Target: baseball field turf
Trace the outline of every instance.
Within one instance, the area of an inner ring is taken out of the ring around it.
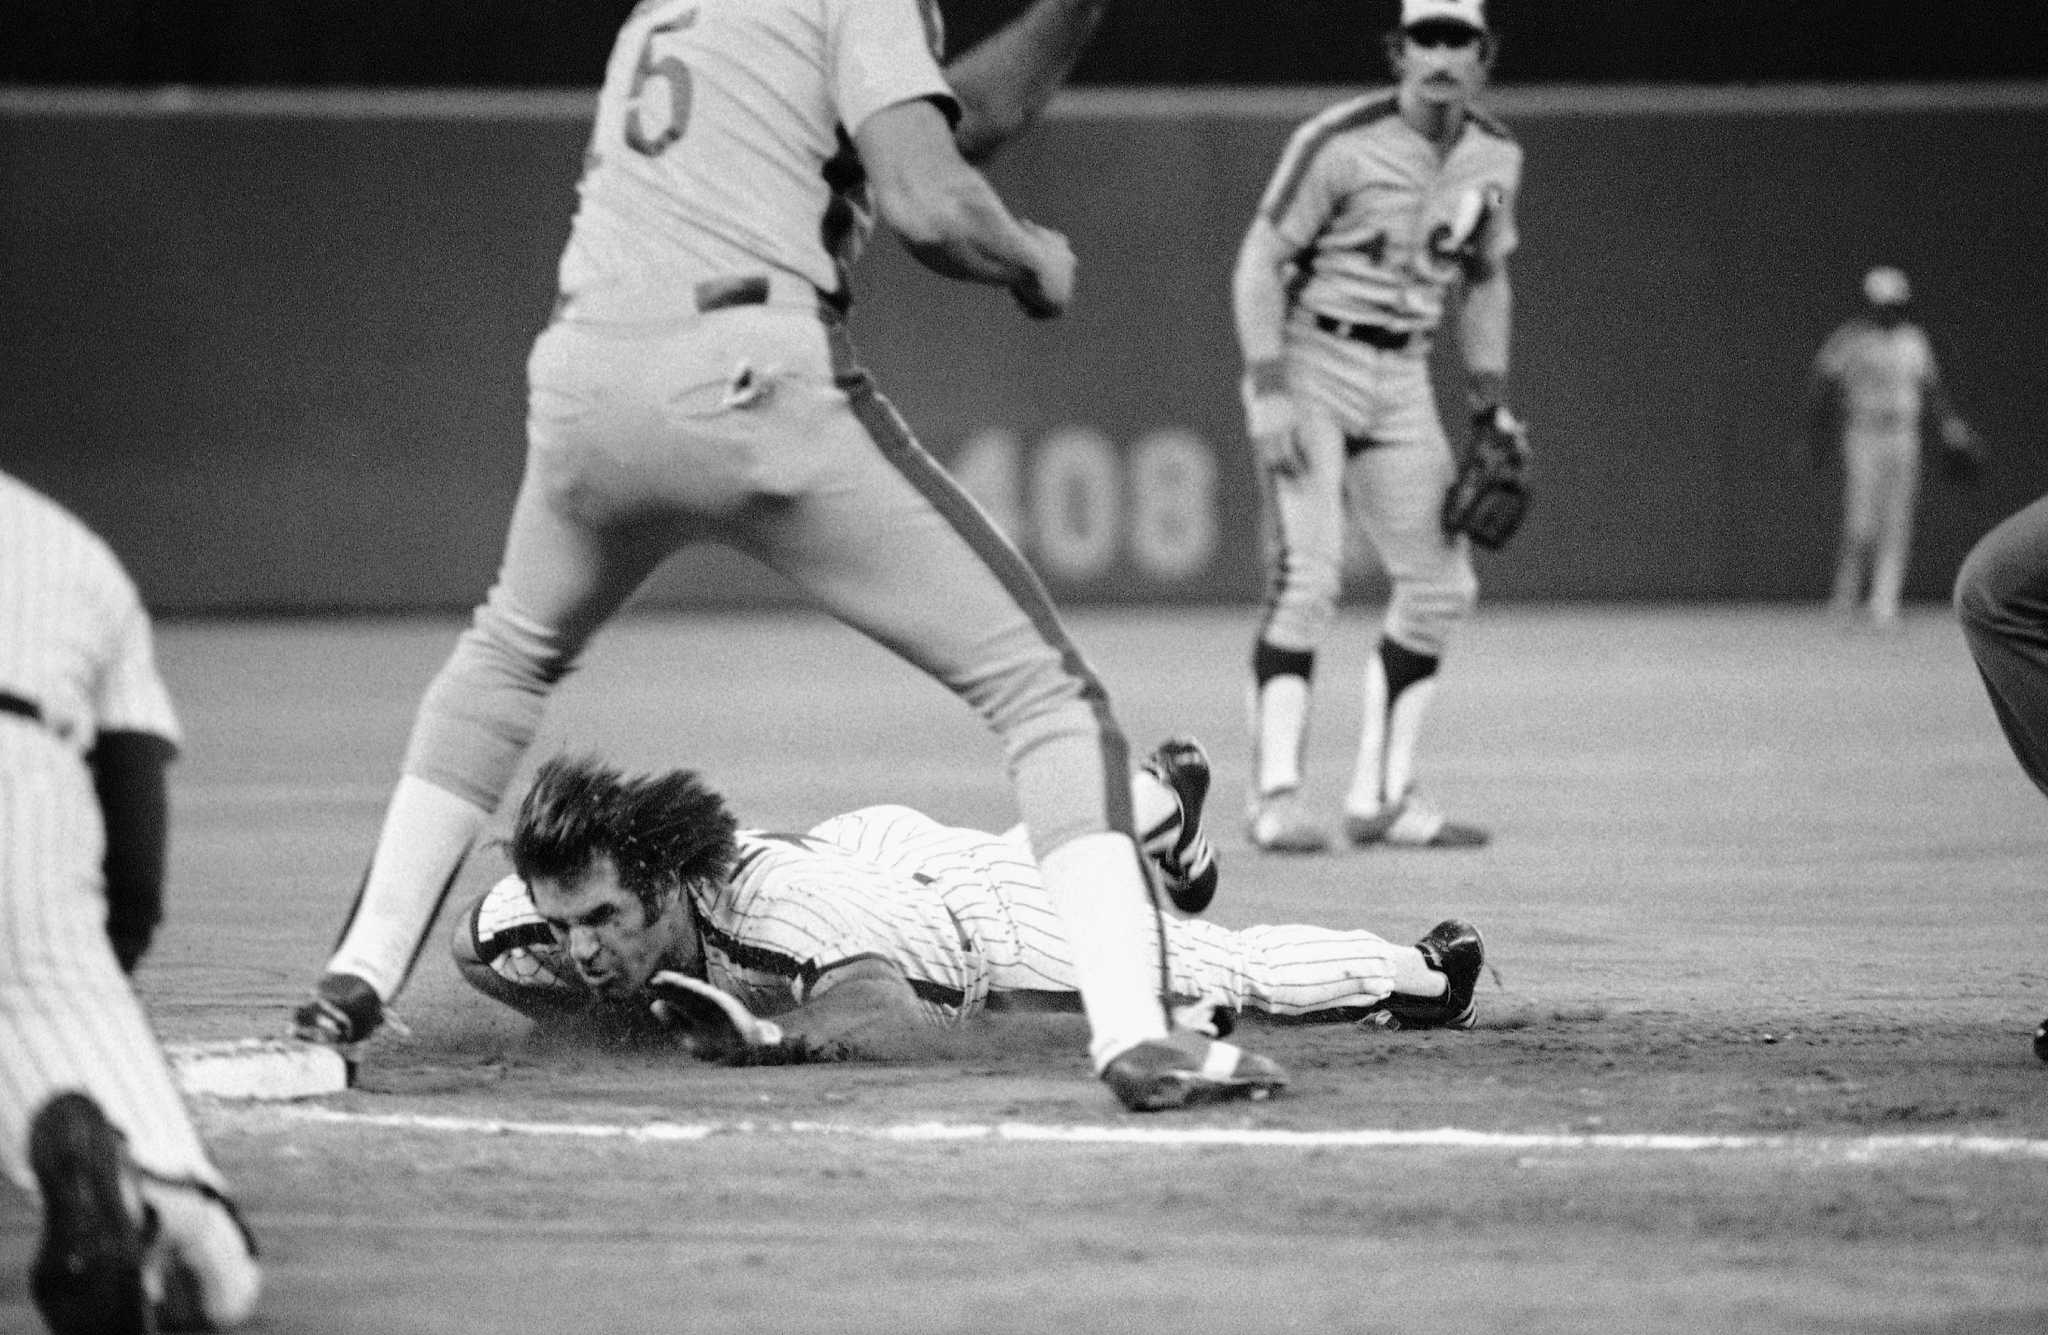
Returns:
[[[1485,606],[1446,668],[1420,781],[1453,815],[1492,826],[1494,843],[1474,852],[1372,851],[1293,859],[1251,852],[1240,834],[1249,609],[1075,613],[1139,753],[1176,731],[1203,738],[1218,766],[1209,816],[1224,860],[1216,920],[1361,926],[1406,942],[1449,915],[1483,927],[1492,959],[1473,1033],[1247,1025],[1245,1041],[1288,1065],[1294,1086],[1272,1102],[1141,1117],[1087,1075],[1079,1017],[999,1017],[866,1065],[737,1070],[529,1032],[456,979],[439,929],[397,1011],[410,1028],[368,1048],[355,1090],[291,1103],[198,1102],[198,1118],[262,1240],[268,1284],[259,1330],[279,1332],[1366,1332],[2035,1332],[2048,1326],[2048,1069],[2029,1046],[2048,1004],[2048,808],[2013,764],[1947,610],[1923,605],[1892,635],[1844,630],[1808,608]],[[368,852],[414,704],[461,623],[435,619],[165,623],[158,649],[190,739],[175,776],[170,919],[137,982],[167,1042],[277,1035],[331,945]],[[558,696],[528,767],[558,750],[596,750],[631,767],[699,767],[752,824],[793,828],[884,799],[993,829],[1014,819],[994,740],[940,689],[832,622],[780,615],[630,618],[604,633]],[[1325,653],[1310,788],[1333,811],[1345,777],[1368,627],[1355,611]],[[36,1219],[12,1193],[0,1199],[0,1331],[37,1329],[24,1282]],[[463,872],[457,902],[504,873],[502,853],[486,847]]]

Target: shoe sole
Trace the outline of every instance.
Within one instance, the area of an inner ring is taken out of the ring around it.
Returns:
[[[1265,852],[1288,854],[1315,854],[1325,852],[1329,849],[1329,838],[1318,834],[1292,833],[1263,839],[1255,834],[1248,834],[1248,842],[1254,849]]]
[[[45,1214],[44,1239],[30,1278],[34,1301],[54,1335],[145,1335],[154,1327],[142,1277],[142,1245],[137,1225],[130,1217],[121,1190],[121,1147],[117,1136],[98,1109],[81,1099],[79,1106],[44,1114],[31,1141],[31,1163],[43,1198]]]
[[[1205,758],[1198,773],[1166,760],[1169,751],[1181,751],[1198,757],[1201,751],[1191,743],[1170,743],[1161,747],[1148,761],[1145,769],[1174,793],[1181,809],[1182,836],[1161,864],[1171,863],[1173,870],[1168,874],[1179,882],[1165,885],[1169,898],[1179,912],[1189,916],[1201,914],[1213,900],[1219,881],[1213,845],[1204,866],[1195,870],[1186,856],[1197,840],[1204,842],[1201,817],[1213,779]],[[1190,811],[1196,814],[1192,822],[1187,818]]]
[[[1458,833],[1450,833],[1453,827],[1448,827],[1428,840],[1407,840],[1388,838],[1382,833],[1364,834],[1347,832],[1347,840],[1354,848],[1375,848],[1437,850],[1473,849],[1484,847],[1491,838],[1485,832],[1458,827]]]
[[[1115,1092],[1128,1110],[1136,1112],[1163,1111],[1195,1106],[1244,1100],[1264,1101],[1284,1085],[1279,1082],[1260,1080],[1218,1080],[1187,1071],[1162,1072],[1148,1079],[1142,1087],[1115,1088]]]

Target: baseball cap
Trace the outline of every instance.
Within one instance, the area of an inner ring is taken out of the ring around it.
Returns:
[[[1401,0],[1401,25],[1404,29],[1425,23],[1446,22],[1469,27],[1483,33],[1488,32],[1482,0]]]
[[[1906,274],[1896,267],[1880,265],[1869,270],[1863,279],[1863,290],[1866,300],[1874,305],[1904,305],[1910,301],[1910,287]]]

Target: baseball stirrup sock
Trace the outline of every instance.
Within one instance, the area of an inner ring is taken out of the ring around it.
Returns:
[[[1299,788],[1303,780],[1304,758],[1312,697],[1313,651],[1285,650],[1261,640],[1255,647],[1253,658],[1254,690],[1251,703],[1255,788],[1262,795]]]
[[[1099,832],[1074,839],[1046,852],[1039,860],[1044,883],[1067,930],[1073,954],[1076,979],[1091,1032],[1090,1057],[1098,1074],[1110,1059],[1140,1042],[1163,1038],[1168,1030],[1160,992],[1159,959],[1152,947],[1158,927],[1153,896],[1133,841],[1117,832]]]
[[[1147,769],[1133,770],[1132,781],[1133,815],[1140,846],[1149,854],[1171,853],[1178,840],[1184,823],[1178,793]]]
[[[1357,814],[1373,814],[1404,796],[1412,782],[1422,720],[1433,697],[1440,658],[1415,652],[1384,636],[1375,654],[1365,664],[1362,694],[1360,747],[1346,809]]]
[[[434,918],[488,818],[488,812],[437,786],[409,775],[400,780],[394,792],[364,888],[341,943],[326,969],[331,973],[348,973],[365,979],[385,1002],[391,1000],[403,985]]]

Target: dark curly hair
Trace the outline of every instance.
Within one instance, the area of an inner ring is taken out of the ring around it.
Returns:
[[[736,857],[736,818],[719,795],[690,770],[631,777],[590,757],[555,757],[543,764],[522,801],[507,848],[516,873],[530,884],[537,878],[572,883],[582,878],[600,856],[611,859],[622,887],[636,896],[650,920],[658,914],[663,893],[672,886],[723,879]]]

